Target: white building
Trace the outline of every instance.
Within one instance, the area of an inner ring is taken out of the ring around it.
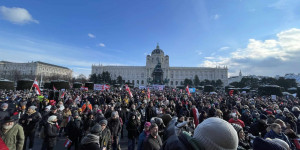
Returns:
[[[243,78],[241,70],[240,69],[239,76],[233,76],[228,79],[228,84],[235,82],[240,82],[242,79]]]
[[[163,84],[174,87],[179,86],[183,83],[184,79],[194,79],[195,75],[198,75],[200,81],[207,79],[210,80],[218,80],[218,79],[222,80],[223,84],[226,85],[228,84],[228,71],[227,67],[222,67],[224,68],[218,67],[214,68],[204,67],[170,67],[169,62],[169,56],[164,54],[163,50],[160,49],[158,45],[157,45],[156,49],[153,50],[151,54],[146,56],[146,66],[110,66],[96,65],[92,65],[92,74],[100,74],[103,72],[108,71],[111,75],[112,79],[116,80],[119,75],[127,82],[133,83],[136,87],[141,86],[152,84]]]
[[[42,76],[44,77],[57,75],[61,76],[70,77],[71,79],[72,75],[72,70],[71,70],[68,68],[51,64],[46,63],[38,61],[37,62],[19,63],[3,61],[0,61],[0,78],[8,79],[12,79],[17,75],[23,77],[31,77]]]

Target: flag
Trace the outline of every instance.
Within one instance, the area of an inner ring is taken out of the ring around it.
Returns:
[[[65,92],[64,90],[60,97],[61,98],[63,99],[65,94]]]
[[[82,85],[81,90],[83,90],[88,91],[88,87],[83,87]]]
[[[5,143],[0,136],[0,150],[9,150],[9,149]]]
[[[149,100],[150,98],[150,89],[148,87],[147,94]]]
[[[186,91],[188,94],[188,96],[191,96],[189,88],[189,86],[187,84]]]
[[[182,89],[180,89],[180,93],[182,93]]]
[[[57,90],[53,84],[53,90],[56,91]]]
[[[67,148],[69,148],[71,146],[72,142],[70,139],[66,139],[65,144],[64,142],[64,147]]]
[[[134,97],[133,96],[131,92],[130,89],[126,83],[125,88],[125,90],[129,93],[130,97]]]
[[[230,96],[233,96],[234,90],[230,90],[229,93]]]
[[[39,87],[38,84],[37,80],[35,78],[34,84],[33,82],[33,87],[35,87],[36,91],[37,94],[41,95],[41,92]]]

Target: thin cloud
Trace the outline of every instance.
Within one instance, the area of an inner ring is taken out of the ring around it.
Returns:
[[[220,15],[219,14],[215,14],[213,17],[214,20],[218,20],[220,17]]]
[[[0,6],[0,15],[3,20],[6,20],[14,24],[18,24],[22,25],[23,24],[34,23],[39,24],[39,21],[34,19],[31,15],[26,9],[22,8],[15,7],[9,8],[4,6]]]
[[[222,47],[218,50],[221,51],[225,51],[229,49],[231,47],[224,46],[226,47]]]
[[[255,39],[249,39],[247,47],[238,49],[233,52],[231,52],[229,57],[218,57],[213,60],[208,57],[205,58],[207,59],[199,66],[210,67],[226,65],[229,69],[229,73],[237,72],[239,69],[245,70],[245,74],[267,75],[272,76],[279,74],[283,75],[286,73],[292,73],[297,72],[295,67],[300,65],[299,57],[300,59],[300,29],[293,28],[281,32],[276,35],[278,37],[275,39],[267,39],[263,41]]]
[[[91,38],[96,38],[96,36],[91,33],[88,33],[88,36]]]
[[[105,47],[105,44],[103,43],[99,43],[100,48],[101,47]]]
[[[199,50],[194,51],[199,55],[200,55],[204,54]]]

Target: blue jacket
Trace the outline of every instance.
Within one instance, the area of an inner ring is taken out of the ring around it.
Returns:
[[[276,133],[272,130],[266,134],[264,138],[269,138],[273,139],[277,138],[282,140],[286,142],[289,146],[291,148],[292,145],[291,144],[287,136],[283,133],[278,134]]]
[[[146,138],[146,134],[144,130],[139,136],[138,141],[138,145],[137,150],[143,150],[143,144]]]

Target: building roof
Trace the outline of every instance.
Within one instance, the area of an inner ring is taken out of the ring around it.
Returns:
[[[154,54],[164,54],[163,49],[162,51],[159,47],[159,44],[157,44],[156,49],[153,50],[151,54],[153,55]]]
[[[56,67],[67,69],[71,70],[69,68],[61,66],[51,64],[39,61],[37,61],[33,63],[38,63],[51,66]]]

